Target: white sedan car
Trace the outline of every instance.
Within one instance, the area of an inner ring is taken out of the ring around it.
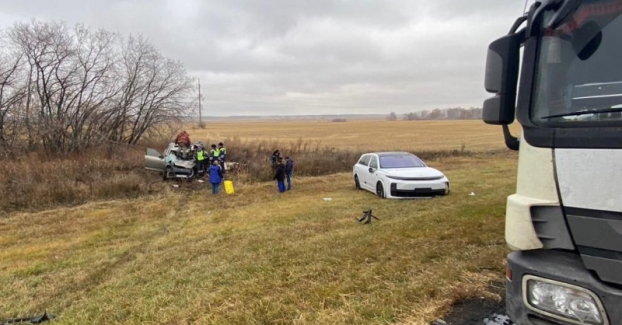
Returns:
[[[449,181],[443,173],[433,168],[429,167],[420,159],[416,155],[406,152],[377,152],[363,154],[353,168],[353,175],[356,188],[370,191],[382,198],[408,198],[441,196],[449,193]]]

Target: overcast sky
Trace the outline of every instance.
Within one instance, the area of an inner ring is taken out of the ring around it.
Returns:
[[[404,113],[422,109],[453,107],[479,107],[488,95],[483,88],[484,66],[487,46],[490,42],[506,33],[516,18],[522,15],[525,0],[222,0],[0,0],[0,27],[6,27],[17,21],[27,21],[31,19],[65,21],[71,24],[80,23],[122,33],[146,35],[166,56],[183,61],[189,72],[201,80],[205,115],[269,115],[351,113]]]

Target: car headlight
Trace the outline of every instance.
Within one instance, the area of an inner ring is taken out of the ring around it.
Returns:
[[[526,276],[523,288],[526,289],[527,302],[529,307],[543,314],[562,319],[578,324],[606,324],[604,318],[604,311],[600,302],[595,294],[586,289],[563,283],[530,276]]]

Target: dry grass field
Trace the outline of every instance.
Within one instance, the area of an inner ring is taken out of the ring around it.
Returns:
[[[469,297],[500,299],[506,247],[503,238],[504,198],[514,190],[515,155],[451,157],[429,163],[445,171],[454,184],[450,196],[428,200],[398,201],[381,200],[371,193],[355,190],[349,174],[297,179],[293,191],[277,195],[275,184],[239,185],[234,196],[212,196],[207,189],[190,191],[183,187],[152,197],[126,201],[109,201],[36,213],[16,213],[0,220],[0,318],[40,313],[45,309],[60,316],[54,324],[424,324],[443,315],[455,301]],[[381,220],[362,226],[353,219],[369,207]]]
[[[426,324],[448,312],[452,304],[466,298],[502,299],[505,254],[507,250],[503,237],[505,200],[515,189],[517,154],[503,149],[501,130],[478,121],[446,122],[421,122],[355,121],[343,123],[319,122],[224,122],[201,131],[188,129],[194,141],[206,137],[237,137],[250,141],[288,141],[288,136],[353,146],[363,150],[423,148],[427,150],[464,146],[476,152],[466,155],[439,155],[425,162],[445,172],[453,184],[450,196],[426,200],[383,201],[370,192],[356,191],[349,172],[315,177],[295,177],[293,191],[278,195],[274,182],[252,183],[236,180],[236,194],[213,196],[205,183],[180,183],[178,187],[159,181],[157,174],[141,173],[141,177],[153,177],[147,197],[94,201],[86,204],[34,212],[12,212],[0,217],[0,319],[40,314],[45,310],[59,316],[53,324]],[[353,219],[370,207],[381,220],[363,226]],[[362,139],[360,128],[373,130],[371,140]],[[140,160],[123,165],[140,169]],[[401,135],[411,129],[411,141]]]
[[[324,146],[334,147],[338,149],[371,150],[442,150],[459,149],[463,147],[470,151],[504,149],[503,137],[501,127],[488,125],[479,120],[415,121],[359,120],[344,122],[332,122],[328,120],[295,120],[263,121],[216,121],[212,123],[208,121],[205,129],[201,129],[194,125],[188,126],[188,131],[194,140],[203,140],[208,139],[214,142],[222,141],[229,138],[238,138],[244,141],[260,141],[279,142],[285,144],[295,142],[300,139]],[[516,136],[520,131],[520,125],[514,123],[511,129]]]

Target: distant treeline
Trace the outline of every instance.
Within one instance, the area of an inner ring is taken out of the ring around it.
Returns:
[[[482,118],[482,108],[458,108],[449,108],[441,109],[437,108],[432,110],[425,110],[403,114],[401,120],[457,120],[478,119]],[[391,112],[387,117],[388,120],[393,121],[400,119],[395,112]]]

